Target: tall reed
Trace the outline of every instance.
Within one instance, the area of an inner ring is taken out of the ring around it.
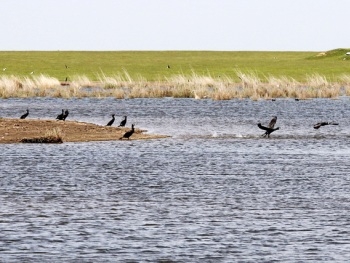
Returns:
[[[350,96],[350,74],[342,74],[340,78],[342,87],[345,95]]]
[[[302,99],[313,98],[334,98],[344,95],[350,96],[350,75],[343,75],[336,81],[331,82],[325,77],[318,74],[306,75],[305,82],[301,83],[292,78],[285,76],[267,76],[260,78],[256,72],[245,72],[236,70],[237,80],[224,75],[216,77],[212,77],[209,73],[206,75],[200,75],[192,71],[191,75],[179,74],[150,82],[140,75],[132,77],[125,69],[122,72],[111,76],[106,76],[102,71],[98,75],[98,81],[91,81],[86,75],[70,77],[71,82],[61,84],[57,79],[44,75],[26,77],[10,76],[0,76],[0,98],[19,97],[58,97],[62,98],[79,97],[114,97],[119,99],[128,98],[160,98],[165,97],[226,100],[237,98],[249,98],[253,100],[277,98],[298,98]]]

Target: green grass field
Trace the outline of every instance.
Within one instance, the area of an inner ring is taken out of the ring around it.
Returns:
[[[191,75],[193,72],[198,75],[210,76],[214,78],[221,76],[227,76],[240,82],[236,72],[254,72],[263,82],[266,76],[280,77],[284,76],[292,78],[300,82],[304,82],[307,76],[316,73],[325,77],[330,81],[336,81],[342,74],[350,74],[350,56],[345,55],[350,49],[337,49],[326,52],[321,57],[319,52],[230,52],[192,51],[119,51],[112,52],[103,51],[99,52],[83,51],[0,51],[0,64],[2,76],[29,76],[32,71],[36,75],[42,74],[62,80],[78,75],[83,75],[92,80],[98,80],[100,75],[111,76],[121,74],[125,71],[133,78],[143,77],[147,81],[163,80],[175,75]]]

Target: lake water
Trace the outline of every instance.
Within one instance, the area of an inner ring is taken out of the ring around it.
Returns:
[[[131,123],[151,133],[171,135],[171,138],[143,141],[124,141],[65,143],[57,145],[29,144],[0,144],[0,250],[1,262],[347,262],[350,258],[350,117],[349,97],[336,100],[320,99],[300,101],[289,99],[253,101],[241,100],[220,101],[164,98],[120,100],[110,99],[53,99],[45,98],[0,100],[0,117],[18,117],[30,108],[29,118],[54,119],[64,107],[70,110],[68,119],[105,125],[114,112],[118,123],[127,114],[129,128]],[[274,114],[278,116],[277,125],[281,128],[268,139],[260,136],[264,133],[255,125],[260,121],[266,126]],[[337,121],[339,126],[326,126],[314,131],[313,124],[320,121]]]

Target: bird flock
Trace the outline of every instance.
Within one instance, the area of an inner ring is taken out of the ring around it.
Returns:
[[[134,124],[132,124],[131,128],[132,129],[128,131],[119,139],[122,140],[123,138],[130,139],[131,136],[134,132]],[[124,116],[124,118],[120,123],[118,127],[125,127],[127,120],[127,116]],[[112,126],[113,122],[114,124],[115,118],[115,114],[112,114],[112,119],[108,122],[106,126]]]
[[[269,126],[263,126],[260,122],[256,125],[260,128],[266,132],[260,136],[271,138],[270,137],[270,134],[274,132],[275,131],[280,129],[280,127],[275,127],[277,120],[277,116],[273,116],[268,125]],[[69,113],[68,109],[64,110],[63,108],[62,111],[58,116],[57,114],[56,120],[60,120],[65,121],[69,114]],[[318,129],[323,126],[330,125],[339,125],[338,123],[334,122],[317,122],[313,127],[314,129]],[[130,138],[134,132],[134,124],[132,124],[131,128],[132,129],[128,131],[119,139],[121,140],[125,138],[126,139],[130,139]],[[124,116],[123,120],[122,120],[118,126],[119,127],[125,127],[125,126],[127,122],[127,116]],[[111,114],[112,118],[106,125],[107,126],[112,126],[115,120],[115,114]],[[28,108],[24,114],[20,116],[20,119],[25,119],[29,114],[29,110]]]
[[[65,121],[69,114],[69,110],[67,109],[62,109],[62,111],[61,113],[57,115],[56,120],[60,120]],[[132,129],[124,133],[124,135],[120,138],[119,138],[120,140],[124,139],[124,138],[129,140],[130,138],[133,134],[135,130],[134,129],[135,124],[132,124],[131,128]],[[118,127],[125,127],[125,126],[127,122],[127,116],[124,116],[123,120],[120,123]],[[115,120],[115,114],[112,114],[112,119],[108,122],[106,126],[112,126]],[[28,108],[24,114],[20,116],[20,119],[26,119],[26,116],[27,118],[29,114],[29,110]]]
[[[257,124],[260,129],[265,130],[265,133],[261,135],[264,137],[268,136],[267,137],[269,138],[271,133],[275,131],[281,129],[278,127],[274,128],[275,125],[277,121],[277,116],[273,116],[273,117],[268,125],[269,126],[262,126],[260,122]],[[318,129],[322,126],[331,125],[339,125],[338,123],[334,122],[317,122],[313,127],[314,129]]]

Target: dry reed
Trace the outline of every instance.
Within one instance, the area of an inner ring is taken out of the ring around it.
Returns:
[[[350,75],[348,74],[344,74],[340,77],[342,88],[344,95],[349,96],[350,96]]]
[[[98,81],[94,82],[85,76],[72,76],[72,81],[63,86],[60,83],[57,79],[43,75],[27,77],[7,76],[0,76],[0,98],[21,97],[57,97],[61,98],[80,97],[114,97],[119,99],[130,98],[159,98],[166,97],[225,100],[237,98],[249,98],[253,100],[277,98],[297,98],[301,99],[314,98],[334,98],[344,95],[350,96],[350,75],[344,75],[339,78],[337,82],[331,82],[321,75],[317,74],[307,75],[305,83],[299,83],[295,79],[284,76],[279,77],[273,76],[268,76],[261,79],[256,72],[244,72],[237,70],[236,74],[240,81],[237,81],[227,76],[212,77],[210,74],[206,75],[199,75],[194,72],[190,75],[179,74],[156,81],[150,82],[141,76],[137,76],[133,78],[124,70],[123,72],[112,76],[107,76],[101,72],[97,77]]]

